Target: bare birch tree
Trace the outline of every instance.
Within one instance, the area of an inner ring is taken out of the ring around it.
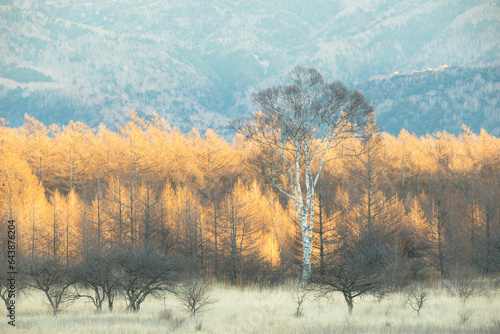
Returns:
[[[301,284],[306,285],[311,275],[311,257],[313,232],[315,188],[323,167],[328,161],[355,154],[347,145],[339,154],[332,156],[327,153],[334,147],[343,147],[348,139],[360,135],[364,125],[372,120],[373,109],[360,92],[350,90],[340,82],[327,83],[316,69],[297,67],[289,73],[290,85],[272,87],[254,94],[254,101],[260,109],[251,119],[243,119],[232,121],[233,128],[261,147],[270,149],[277,153],[284,163],[286,183],[280,186],[274,177],[273,185],[293,202],[301,225],[303,252],[303,268]]]

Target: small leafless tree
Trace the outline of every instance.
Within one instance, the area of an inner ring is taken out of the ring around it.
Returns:
[[[367,294],[382,296],[390,291],[390,284],[385,275],[381,272],[372,271],[354,262],[345,262],[327,270],[325,275],[311,278],[312,283],[311,288],[316,290],[321,295],[326,296],[334,292],[341,292],[348,306],[349,316],[352,312],[355,298]]]
[[[117,253],[117,263],[119,267],[117,275],[117,281],[120,288],[125,295],[128,311],[138,312],[142,303],[148,296],[161,297],[163,292],[167,291],[174,292],[174,282],[179,268],[178,263],[164,255],[150,248],[137,248],[123,249]]]
[[[118,289],[118,282],[114,274],[116,267],[116,260],[114,253],[110,252],[89,250],[85,253],[81,262],[75,269],[73,274],[78,285],[93,292],[90,295],[80,291],[76,288],[78,298],[88,298],[96,308],[97,311],[101,311],[105,300],[107,297],[109,310],[112,311],[114,299]]]
[[[216,303],[218,300],[211,295],[213,291],[211,286],[208,282],[204,282],[200,280],[193,279],[183,283],[180,286],[177,290],[176,293],[178,299],[193,316],[203,308],[209,305]]]
[[[50,259],[42,259],[34,257],[27,262],[22,273],[24,277],[27,286],[41,291],[45,294],[49,308],[54,316],[58,314],[61,309],[70,305],[75,301],[77,297],[69,288],[74,285],[75,282],[70,274],[72,269],[56,260]]]
[[[336,254],[328,263],[325,267],[323,275],[314,275],[311,280],[311,288],[315,289],[322,295],[327,295],[336,292],[341,292],[348,306],[349,316],[352,312],[355,298],[364,295],[370,294],[381,298],[386,294],[392,291],[397,284],[397,275],[393,274],[394,270],[394,266],[390,263],[388,254],[389,250],[381,243],[363,238],[357,242],[350,239],[343,247],[336,250]]]

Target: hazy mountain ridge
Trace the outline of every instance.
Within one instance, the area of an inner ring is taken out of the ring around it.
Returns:
[[[478,134],[482,127],[496,136],[500,136],[500,114],[499,109],[500,87],[500,66],[496,65],[471,68],[467,67],[444,67],[405,74],[398,73],[388,77],[370,80],[356,86],[376,107],[376,116],[378,124],[383,124],[385,130],[396,135],[402,127],[410,132],[419,135],[445,130],[452,133],[461,133],[461,124],[465,124]]]
[[[496,32],[500,26],[500,9],[495,1],[420,1],[364,0],[353,5],[346,1],[314,1],[306,3],[291,1],[216,1],[187,0],[183,1],[104,1],[97,3],[81,1],[48,1],[41,5],[12,1],[0,9],[0,113],[13,127],[23,123],[22,115],[27,112],[45,122],[65,123],[70,119],[81,120],[94,125],[101,122],[111,125],[124,120],[124,114],[133,108],[144,112],[157,111],[186,132],[194,126],[202,130],[210,127],[223,134],[227,132],[227,120],[252,111],[250,92],[278,82],[280,76],[295,65],[315,66],[330,80],[339,80],[363,89],[381,114],[378,118],[383,128],[394,133],[411,121],[412,115],[393,117],[406,95],[380,89],[378,81],[369,79],[399,71],[403,73],[448,64],[458,68],[434,80],[417,73],[410,74],[418,78],[404,82],[419,88],[423,99],[428,99],[425,92],[435,90],[437,94],[448,94],[446,89],[434,89],[429,84],[446,85],[456,82],[449,76],[467,80],[474,78],[473,71],[477,71],[484,79],[472,87],[487,87],[487,96],[498,96],[498,62],[500,51]],[[498,113],[498,100],[489,99],[487,111],[477,110],[473,116],[490,131],[499,127],[497,118],[490,116]],[[428,128],[428,132],[446,129],[454,133],[458,119],[441,122]],[[451,109],[465,104],[450,102],[432,110],[449,118]],[[477,99],[483,98],[475,90],[465,89],[466,93]],[[494,75],[483,75],[486,68]],[[491,64],[478,69],[480,63]],[[480,121],[481,113],[488,114]],[[407,113],[418,114],[418,109]]]

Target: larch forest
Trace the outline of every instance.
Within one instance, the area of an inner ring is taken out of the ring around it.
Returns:
[[[257,283],[271,286],[286,278],[299,278],[301,262],[300,228],[290,199],[276,190],[271,179],[270,166],[276,162],[273,152],[259,148],[237,134],[231,145],[209,129],[202,135],[195,129],[185,135],[157,115],[147,120],[131,112],[127,123],[113,131],[103,126],[92,128],[83,123],[72,122],[62,127],[45,125],[28,115],[20,128],[10,128],[4,122],[0,129],[0,221],[16,220],[19,255],[25,262],[49,260],[64,268],[76,266],[87,258],[89,253],[107,254],[125,249],[145,249],[167,257],[177,275],[211,278],[237,285]],[[418,137],[403,130],[397,137],[379,132],[371,139],[365,154],[334,160],[325,165],[315,196],[316,209],[312,257],[313,277],[328,275],[331,266],[346,257],[346,243],[362,242],[367,210],[371,209],[377,249],[387,249],[384,264],[400,284],[411,281],[445,278],[457,272],[469,271],[484,276],[500,271],[500,168],[499,139],[483,131],[476,135],[463,125],[463,133],[456,137],[445,132]],[[360,147],[367,144],[352,138],[349,145]],[[287,182],[281,174],[277,182]]]

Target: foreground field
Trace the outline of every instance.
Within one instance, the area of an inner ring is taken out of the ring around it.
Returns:
[[[250,288],[245,289],[217,286],[211,294],[219,300],[195,317],[190,316],[182,307],[174,296],[168,294],[166,299],[151,299],[145,301],[139,313],[135,314],[123,312],[125,306],[121,300],[117,301],[114,312],[110,313],[106,310],[98,315],[90,304],[79,301],[68,308],[56,317],[51,316],[44,305],[43,296],[37,293],[32,293],[17,301],[16,328],[7,325],[6,310],[2,309],[0,333],[196,333],[372,333],[500,333],[500,291],[496,289],[471,297],[466,303],[462,303],[459,298],[449,296],[445,290],[435,288],[429,291],[428,299],[418,315],[405,303],[406,299],[403,294],[394,294],[381,300],[369,297],[357,300],[352,316],[348,316],[348,311],[341,295],[335,295],[330,298],[315,299],[311,296],[303,303],[303,314],[299,318],[295,314],[297,305],[294,300],[291,288],[280,288],[265,290]]]

